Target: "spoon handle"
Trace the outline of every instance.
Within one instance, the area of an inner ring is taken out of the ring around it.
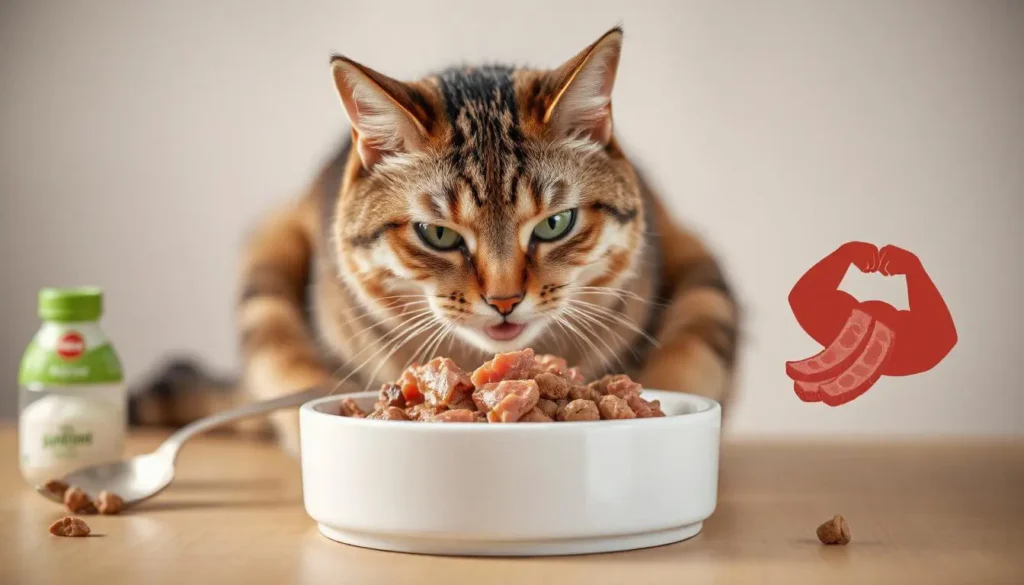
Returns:
[[[215,414],[195,421],[181,428],[173,434],[160,446],[159,450],[171,454],[172,459],[176,459],[179,451],[186,442],[197,435],[222,425],[241,419],[265,414],[275,410],[298,406],[314,398],[320,397],[325,393],[319,388],[313,388],[271,400],[256,402]]]

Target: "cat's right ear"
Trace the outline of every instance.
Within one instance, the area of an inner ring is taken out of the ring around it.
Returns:
[[[333,77],[343,105],[354,130],[357,150],[364,167],[368,170],[377,164],[386,156],[418,151],[425,146],[428,134],[423,122],[413,114],[415,107],[411,99],[412,91],[408,86],[342,56],[334,56],[331,61]]]
[[[615,27],[552,73],[556,89],[543,117],[543,122],[555,131],[557,135],[586,137],[606,146],[612,137],[611,96],[622,48],[623,32],[621,27]]]

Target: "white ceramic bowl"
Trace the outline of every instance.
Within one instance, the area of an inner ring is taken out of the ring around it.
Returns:
[[[650,547],[683,540],[696,535],[716,507],[721,413],[717,402],[693,395],[644,390],[644,398],[660,400],[667,417],[613,421],[506,424],[441,423],[369,420],[336,416],[342,395],[321,399],[303,405],[300,410],[302,479],[306,510],[327,538],[353,545],[391,551],[451,555],[525,556],[595,553]],[[369,411],[377,393],[348,394]]]

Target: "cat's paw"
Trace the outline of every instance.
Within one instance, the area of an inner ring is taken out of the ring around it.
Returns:
[[[271,417],[276,439],[278,444],[286,454],[294,458],[298,458],[300,454],[300,443],[299,416],[297,411],[276,412]]]

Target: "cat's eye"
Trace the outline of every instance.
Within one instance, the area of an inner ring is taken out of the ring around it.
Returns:
[[[440,251],[449,251],[458,247],[462,242],[462,238],[456,231],[446,227],[424,223],[416,223],[415,228],[422,241],[430,247]]]
[[[537,224],[533,231],[533,237],[542,241],[555,241],[566,235],[574,225],[576,217],[576,209],[571,209],[549,216]]]

